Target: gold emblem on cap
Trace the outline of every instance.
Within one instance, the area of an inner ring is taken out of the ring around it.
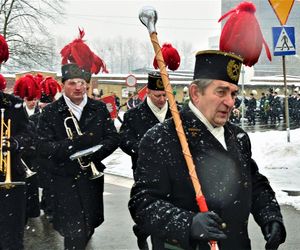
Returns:
[[[158,79],[157,78],[156,83],[157,88],[162,89],[163,88],[163,84],[162,79]]]
[[[237,81],[239,79],[240,69],[240,63],[236,63],[236,61],[232,59],[228,62],[227,67],[227,73],[230,79],[235,80],[233,81]]]

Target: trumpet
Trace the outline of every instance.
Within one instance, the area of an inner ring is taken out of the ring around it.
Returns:
[[[98,171],[95,165],[92,161],[88,163],[84,163],[82,159],[83,156],[86,156],[94,153],[102,147],[98,145],[93,147],[80,151],[70,156],[71,161],[72,160],[77,159],[78,162],[81,168],[81,169],[85,170],[86,168],[90,167],[92,172],[92,176],[89,178],[92,180],[100,177],[104,175],[103,173]],[[80,135],[80,136],[84,134],[82,133],[78,123],[71,110],[69,108],[70,116],[64,119],[64,125],[68,138],[72,140],[74,136],[72,129],[67,125],[70,120],[73,124],[75,128],[77,134]]]
[[[2,172],[5,176],[5,180],[4,182],[0,182],[0,187],[3,187],[8,189],[14,187],[18,185],[25,185],[25,182],[12,182],[11,177],[11,153],[9,149],[10,145],[10,141],[9,141],[11,134],[11,119],[8,119],[7,123],[5,123],[4,118],[4,113],[5,109],[1,108],[1,125],[0,146],[0,172]],[[3,142],[5,139],[7,140],[6,144],[8,148],[8,150],[4,152],[3,149]]]

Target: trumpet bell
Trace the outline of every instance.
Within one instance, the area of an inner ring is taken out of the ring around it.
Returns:
[[[92,162],[90,163],[92,174],[92,176],[88,179],[93,180],[101,177],[105,174],[103,172],[99,172],[96,167],[94,163]]]
[[[29,169],[27,169],[25,173],[26,177],[25,175],[25,178],[29,178],[35,175],[37,173],[35,172],[34,172]]]
[[[102,177],[104,174],[105,173],[100,172],[96,174],[92,174],[92,176],[88,179],[92,180]]]
[[[23,159],[21,157],[21,161],[24,167],[25,175],[26,178],[29,178],[36,174],[36,172],[32,171],[27,165]]]

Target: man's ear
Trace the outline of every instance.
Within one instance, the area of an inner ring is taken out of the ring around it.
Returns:
[[[198,86],[195,84],[191,84],[190,89],[189,87],[189,91],[190,99],[194,100],[198,99],[200,94]]]

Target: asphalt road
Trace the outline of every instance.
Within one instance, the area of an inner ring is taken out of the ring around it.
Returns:
[[[105,221],[101,226],[97,228],[86,250],[133,250],[137,249],[135,237],[132,232],[132,227],[133,223],[127,208],[127,204],[129,197],[130,188],[132,184],[132,180],[126,178],[114,176],[106,174],[105,179],[105,194],[104,198],[105,206]],[[43,215],[38,218],[31,219],[28,224],[25,234],[25,250],[43,250],[47,249],[52,250],[59,250],[63,249],[63,240],[61,236],[53,230],[52,226]],[[285,243],[279,247],[280,250],[295,250],[300,249],[300,236],[299,232],[300,218],[300,212],[289,206],[282,206],[282,211],[287,230],[287,239]],[[251,216],[249,226],[249,232],[252,243],[252,250],[263,250],[265,245],[260,229],[255,223]]]

